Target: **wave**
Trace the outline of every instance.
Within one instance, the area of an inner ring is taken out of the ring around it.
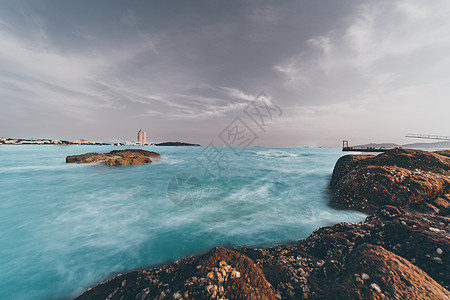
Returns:
[[[81,164],[66,164],[62,165],[50,165],[44,166],[40,165],[34,166],[25,166],[5,167],[1,167],[0,169],[0,173],[20,172],[25,171],[42,171],[57,170],[71,168],[78,168],[84,166]]]
[[[185,162],[187,161],[182,159],[176,158],[174,157],[176,156],[166,156],[162,159],[155,160],[152,162],[159,164],[166,164],[171,165],[180,164]]]
[[[268,150],[264,151],[259,151],[255,153],[257,156],[272,157],[298,157],[302,155],[298,154],[297,154],[281,150]]]

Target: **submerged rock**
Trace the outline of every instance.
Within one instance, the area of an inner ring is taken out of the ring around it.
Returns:
[[[404,149],[393,149],[377,156],[369,155],[348,155],[340,158],[335,166],[330,183],[332,194],[331,204],[343,208],[349,208],[369,212],[373,211],[384,205],[390,205],[398,207],[410,208],[417,211],[447,214],[450,204],[450,151],[427,152],[427,151]]]
[[[66,156],[66,163],[93,163],[100,162],[104,164],[109,166],[126,165],[139,165],[153,162],[150,158],[159,158],[162,156],[160,154],[155,152],[138,149],[127,149],[123,150],[114,150],[108,153],[89,153],[78,155]]]

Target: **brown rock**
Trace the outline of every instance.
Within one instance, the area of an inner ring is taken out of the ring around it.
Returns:
[[[336,164],[330,183],[332,194],[331,204],[338,207],[355,209],[367,212],[374,211],[384,205],[392,205],[398,207],[408,207],[419,211],[438,213],[442,209],[449,207],[448,195],[450,195],[450,158],[445,151],[436,152],[402,149],[393,149],[377,156],[363,155],[350,155],[340,158]]]
[[[329,290],[328,299],[434,299],[449,299],[450,293],[423,271],[409,262],[409,261],[387,250],[382,247],[368,244],[363,244],[349,255],[340,276],[334,282],[333,287]]]
[[[271,286],[267,281],[262,271],[253,261],[243,254],[234,250],[229,250],[221,247],[217,247],[207,253],[196,257],[183,259],[174,264],[157,269],[152,269],[145,272],[141,271],[132,272],[125,275],[120,275],[86,292],[77,299],[171,299],[179,295],[189,295],[189,299],[275,299]],[[245,273],[248,276],[230,276],[232,272],[241,274]],[[127,285],[121,285],[125,278]],[[226,275],[222,276],[221,271],[225,271]]]
[[[123,150],[114,150],[108,153],[89,153],[78,155],[66,156],[66,163],[93,163],[100,162],[104,164],[109,166],[126,165],[139,165],[149,163],[153,163],[150,157],[155,158],[159,158],[162,156],[155,152],[138,149],[127,149]]]

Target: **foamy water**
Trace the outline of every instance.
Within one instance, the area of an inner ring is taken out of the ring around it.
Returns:
[[[164,147],[154,148],[163,155],[160,161],[151,165],[116,167],[65,164],[65,156],[89,152],[108,152],[119,147],[73,146],[0,146],[0,270],[0,299],[50,299],[75,297],[86,289],[118,273],[144,266],[161,263],[209,250],[215,246],[244,246],[271,245],[305,238],[318,227],[345,221],[360,221],[366,215],[356,212],[334,210],[327,206],[327,186],[335,162],[343,153],[338,149],[300,148],[248,148],[239,157],[227,148],[221,148],[229,157],[228,165],[217,178],[211,178],[194,160],[205,158],[205,147]],[[178,174],[187,174],[196,180],[194,185],[172,191],[172,195],[191,200],[186,206],[168,198],[168,184]]]

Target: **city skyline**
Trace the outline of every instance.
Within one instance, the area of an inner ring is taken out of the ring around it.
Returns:
[[[150,1],[124,2],[119,1],[69,2],[39,0],[0,2],[0,136],[102,141],[115,142],[135,139],[136,128],[146,128],[152,132],[152,141],[185,141],[207,145],[237,117],[242,117],[245,109],[261,92],[265,92],[283,111],[283,115],[269,122],[255,144],[265,146],[316,146],[339,147],[344,138],[354,144],[390,142],[402,144],[412,142],[404,136],[409,133],[449,135],[448,120],[450,82],[450,3],[446,1],[358,1],[245,1],[235,2],[201,1],[193,3],[175,1],[170,4]],[[257,132],[258,127],[249,122],[248,126]]]

